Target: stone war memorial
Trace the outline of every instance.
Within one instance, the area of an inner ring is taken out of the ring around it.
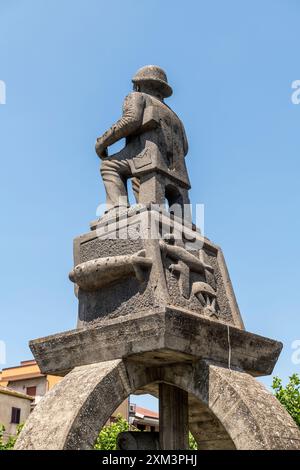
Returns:
[[[180,450],[188,448],[188,431],[193,434],[199,449],[300,449],[300,431],[288,413],[256,378],[271,374],[282,348],[282,343],[245,330],[221,249],[202,234],[193,221],[189,198],[190,182],[185,163],[188,145],[183,123],[164,100],[173,94],[165,73],[159,66],[147,66],[140,69],[133,78],[133,90],[124,100],[122,117],[96,141],[96,152],[101,160],[101,174],[106,192],[106,211],[99,219],[91,223],[89,232],[74,239],[74,267],[69,274],[79,303],[77,329],[30,341],[30,347],[42,373],[64,376],[62,380],[39,402],[26,423],[16,443],[16,449],[40,449],[73,450],[92,449],[99,432],[116,408],[131,394],[151,394],[159,398],[159,434],[127,432],[119,438],[119,448]],[[108,147],[123,138],[127,140],[125,147],[117,153],[109,155]],[[130,179],[137,204],[129,205],[127,185]]]

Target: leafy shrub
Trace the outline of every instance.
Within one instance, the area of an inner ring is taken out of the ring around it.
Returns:
[[[0,450],[11,450],[13,449],[18,436],[20,433],[23,427],[23,424],[19,424],[17,427],[17,434],[13,436],[9,436],[7,442],[4,442],[4,438],[5,426],[1,424],[0,425]]]
[[[282,385],[282,381],[279,377],[274,377],[273,380],[272,387],[275,393],[274,394],[276,397],[285,408],[300,428],[300,378],[299,374],[294,374],[289,377],[289,381],[285,388]]]
[[[96,450],[117,450],[117,437],[120,432],[131,430],[136,430],[131,428],[129,424],[121,415],[118,415],[116,420],[117,421],[103,427],[98,436],[94,448]]]

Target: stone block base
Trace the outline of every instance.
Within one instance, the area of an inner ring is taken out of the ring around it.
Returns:
[[[192,313],[173,307],[146,314],[132,314],[117,319],[105,320],[93,327],[70,331],[31,341],[30,347],[43,374],[64,375],[75,367],[109,360],[127,358],[138,363],[156,366],[183,362],[188,363],[201,359],[207,359],[225,366],[245,371],[254,376],[270,375],[282,348],[281,343],[225,324],[204,318]]]

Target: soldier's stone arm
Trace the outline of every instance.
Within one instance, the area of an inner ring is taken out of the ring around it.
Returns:
[[[137,92],[133,92],[126,96],[123,105],[123,116],[108,130],[100,137],[97,139],[95,148],[99,157],[103,158],[106,148],[119,140],[128,136],[138,130],[141,125],[142,125],[144,108],[145,104],[142,94]]]

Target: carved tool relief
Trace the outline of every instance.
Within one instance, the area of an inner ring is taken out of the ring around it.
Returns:
[[[174,263],[170,264],[168,269],[177,279],[180,292],[185,299],[190,299],[191,296],[195,296],[202,308],[203,312],[209,316],[218,318],[219,307],[217,301],[217,296],[216,283],[214,273],[214,268],[206,262],[204,249],[200,249],[197,256],[185,249],[183,241],[175,240],[174,236],[170,235],[160,241],[160,246],[163,257],[171,259]],[[199,281],[191,281],[191,273],[197,273],[199,276]]]

